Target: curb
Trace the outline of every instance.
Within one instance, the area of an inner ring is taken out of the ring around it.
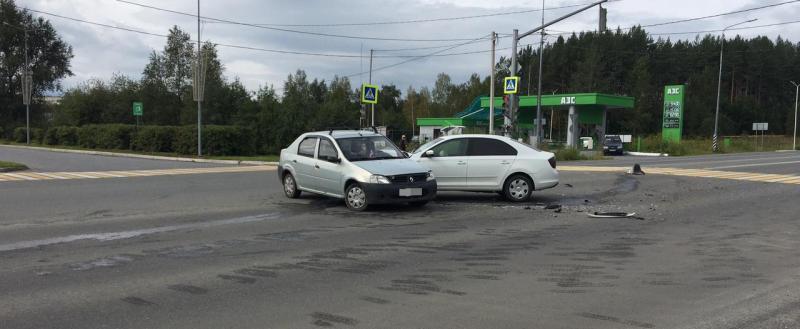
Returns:
[[[642,156],[661,157],[667,157],[670,155],[663,153],[656,153],[636,152],[626,152],[628,151],[624,152],[629,155],[638,156]]]
[[[99,151],[78,150],[51,148],[30,146],[12,145],[4,145],[0,144],[0,147],[4,147],[45,151],[64,153],[69,153],[104,156],[117,157],[122,157],[154,160],[201,163],[225,164],[234,165],[277,165],[277,162],[238,160],[226,160],[204,159],[178,157],[158,156],[126,153]]]

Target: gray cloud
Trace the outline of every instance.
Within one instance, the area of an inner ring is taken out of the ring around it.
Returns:
[[[234,1],[204,0],[201,15],[246,22],[275,24],[348,23],[461,16],[538,8],[540,1],[433,0],[345,1],[304,0],[242,0]],[[114,73],[121,73],[138,79],[151,51],[163,49],[164,38],[107,29],[46,16],[75,51],[72,69],[76,75],[65,80],[63,85],[70,87],[91,78],[107,79]],[[280,90],[286,75],[303,68],[311,78],[330,80],[336,75],[354,74],[367,69],[369,59],[320,57],[282,54],[220,47],[219,52],[229,78],[239,77],[251,91],[263,85],[273,85]],[[361,49],[367,55],[370,48],[387,49],[444,45],[459,42],[398,42],[321,37],[241,26],[207,22],[203,24],[203,39],[214,42],[283,50],[358,55]],[[285,28],[314,32],[393,38],[433,39],[440,38],[472,38],[487,35],[491,30],[508,34],[515,28],[525,31],[536,26],[540,20],[539,12],[468,20],[395,25],[331,27],[289,27]],[[159,12],[111,0],[18,0],[19,5],[72,17],[163,34],[174,24],[196,37],[196,20],[191,17]],[[706,15],[762,5],[763,1],[731,0],[675,0],[671,1],[625,0],[606,5],[609,10],[609,27],[625,27]],[[384,84],[393,83],[403,90],[410,85],[417,87],[432,85],[437,73],[446,71],[456,82],[463,81],[472,73],[487,75],[489,59],[487,53],[445,57],[432,57],[373,73],[373,81]],[[650,28],[649,32],[675,32],[718,29],[737,20],[759,17],[758,25],[794,20],[800,15],[800,3],[750,13]],[[565,31],[595,30],[597,10],[593,9],[554,26],[552,30]],[[736,32],[746,37],[762,34],[774,38],[780,35],[793,41],[800,38],[796,24]],[[196,2],[184,0],[135,0],[143,3],[192,13],[196,12]],[[490,42],[484,41],[447,51],[456,52],[487,50]],[[379,67],[405,60],[396,58],[375,58],[373,65]],[[438,49],[398,52],[376,52],[376,55],[432,53]],[[583,2],[579,0],[559,1],[548,0],[547,7]],[[570,9],[546,12],[546,19],[567,13]],[[350,78],[354,85],[367,80],[366,75]],[[501,39],[499,48],[510,46],[510,39]],[[694,35],[676,35],[669,38],[694,38]],[[535,43],[537,38],[531,37],[522,43]],[[508,50],[498,52],[498,57],[508,55]]]

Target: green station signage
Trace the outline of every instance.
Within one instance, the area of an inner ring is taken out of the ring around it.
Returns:
[[[664,141],[677,142],[681,142],[683,123],[684,103],[685,85],[670,85],[665,86],[664,97],[664,104],[662,130],[662,137]]]

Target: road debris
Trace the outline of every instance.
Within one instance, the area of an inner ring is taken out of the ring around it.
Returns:
[[[633,218],[635,219],[644,220],[644,218],[636,216],[635,212],[630,213],[622,212],[594,212],[590,213],[587,213],[588,216],[592,218]]]

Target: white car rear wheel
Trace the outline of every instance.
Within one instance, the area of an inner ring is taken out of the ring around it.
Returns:
[[[529,200],[533,191],[534,187],[533,183],[529,177],[522,175],[513,175],[507,179],[506,183],[505,183],[503,192],[507,199],[513,202],[523,202]]]

